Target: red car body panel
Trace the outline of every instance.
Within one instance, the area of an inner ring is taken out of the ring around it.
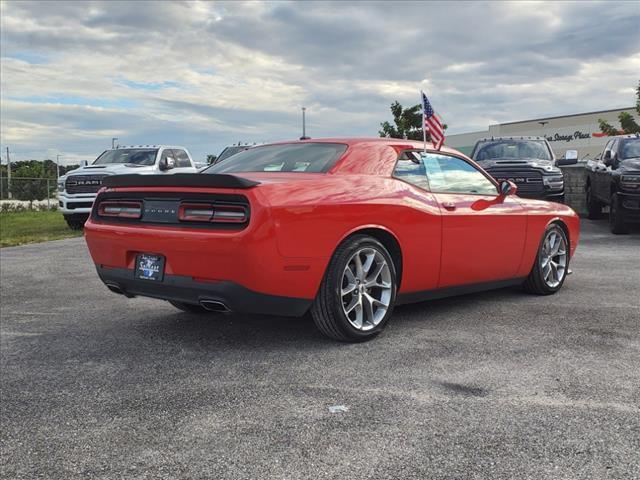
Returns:
[[[349,148],[328,173],[240,173],[235,176],[261,182],[257,187],[242,189],[163,187],[133,187],[108,189],[113,193],[140,192],[151,195],[174,192],[238,194],[247,197],[252,210],[248,226],[241,230],[194,229],[187,226],[165,226],[115,223],[92,217],[85,224],[85,237],[94,262],[103,271],[114,269],[133,271],[136,254],[153,253],[165,256],[165,275],[190,279],[206,288],[220,282],[231,282],[259,294],[312,301],[315,297],[332,254],[341,241],[355,232],[372,229],[385,232],[399,244],[402,258],[402,270],[398,294],[404,294],[525,277],[531,271],[544,230],[550,222],[559,221],[566,227],[572,256],[579,240],[579,219],[573,210],[564,205],[509,196],[431,193],[391,176],[400,152],[409,149],[420,149],[421,143],[389,139],[323,139],[306,142],[346,143]],[[456,150],[442,149],[475,164]],[[445,208],[452,202],[456,210]]]

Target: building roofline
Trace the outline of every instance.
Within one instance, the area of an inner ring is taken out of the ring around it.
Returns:
[[[580,113],[563,115],[550,117],[543,117],[532,119],[510,122],[501,123],[493,124],[491,125],[511,125],[538,121],[545,120],[549,120],[565,118],[580,116],[585,115],[589,115],[605,113],[614,112],[620,112],[629,110],[633,110],[637,107],[632,106],[631,107],[625,108],[613,109]]]

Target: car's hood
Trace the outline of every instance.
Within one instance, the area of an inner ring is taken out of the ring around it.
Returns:
[[[88,175],[99,174],[106,175],[129,174],[133,173],[146,174],[153,173],[156,171],[154,166],[142,166],[131,164],[108,164],[104,165],[88,165],[68,172],[65,176],[74,175]]]
[[[539,158],[496,158],[489,160],[484,160],[480,161],[476,160],[480,166],[486,170],[490,170],[496,168],[530,168],[540,170],[543,172],[560,172],[560,169],[554,165],[552,161],[548,160],[543,160]]]
[[[484,160],[480,161],[476,160],[477,163],[484,168],[511,167],[525,167],[545,169],[553,169],[554,166],[552,161],[532,158],[530,159],[502,158],[499,159]]]
[[[619,170],[632,171],[640,171],[640,158],[631,158],[633,159],[622,160],[619,165]]]

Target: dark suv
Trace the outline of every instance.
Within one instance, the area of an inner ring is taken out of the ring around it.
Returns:
[[[595,219],[601,216],[603,206],[610,206],[609,222],[612,233],[619,234],[628,233],[628,223],[635,222],[640,222],[640,135],[632,135],[613,137],[608,141],[601,155],[594,160],[587,162],[588,173],[586,191],[588,218]]]
[[[542,137],[494,137],[496,138],[478,140],[471,155],[473,159],[498,181],[510,180],[518,186],[517,195],[522,197],[544,199],[563,203],[564,199],[564,183],[562,171],[556,166],[556,161],[552,150],[547,140]]]

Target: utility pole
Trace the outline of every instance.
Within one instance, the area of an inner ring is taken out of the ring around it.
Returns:
[[[57,178],[59,178],[59,169],[60,165],[59,164],[59,159],[61,155],[59,154],[57,154],[56,157],[56,170]]]
[[[113,137],[112,140],[112,149],[115,149],[115,141],[118,140],[118,137]]]
[[[7,179],[8,183],[7,184],[7,191],[8,199],[12,199],[11,186],[11,166],[9,152],[9,148],[7,145],[6,149],[7,165],[7,174],[8,172]]]

